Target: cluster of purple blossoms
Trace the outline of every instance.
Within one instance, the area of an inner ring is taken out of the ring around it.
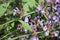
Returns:
[[[60,31],[55,29],[57,28],[55,27],[60,28],[60,0],[45,0],[48,4],[49,5],[45,8],[43,8],[44,6],[44,2],[41,2],[36,8],[36,12],[38,12],[38,15],[36,17],[35,15],[33,19],[32,20],[32,15],[25,16],[23,20],[30,26],[33,32],[38,32],[39,31],[40,33],[40,28],[42,28],[42,32],[43,31],[45,36],[57,37],[60,38],[59,34],[60,32]],[[34,34],[32,37],[32,40],[39,40],[39,39],[36,34],[36,37]],[[18,12],[16,11],[19,11],[19,9],[17,8],[15,9],[14,10],[13,16],[14,15]],[[25,33],[28,33],[28,30],[25,29],[25,31],[24,29]],[[44,15],[45,14],[47,18],[47,20],[43,19],[45,18]],[[28,35],[28,37],[29,37],[29,36]]]

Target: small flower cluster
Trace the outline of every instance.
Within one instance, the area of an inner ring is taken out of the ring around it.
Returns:
[[[37,13],[38,11],[38,15],[36,17],[35,15],[33,19],[32,20],[32,15],[25,16],[23,20],[30,26],[33,32],[40,32],[42,30],[44,32],[44,36],[45,36],[58,37],[59,39],[60,35],[59,37],[60,30],[56,30],[56,28],[60,28],[60,0],[45,0],[48,4],[49,5],[45,8],[42,7],[44,7],[44,3],[42,1],[36,8]],[[38,40],[40,39],[36,36],[38,35],[33,35],[32,38],[32,40]],[[47,20],[44,19],[44,13],[47,17]],[[25,29],[25,33],[28,33],[28,30]],[[16,9],[14,14],[15,16],[16,13]],[[17,8],[17,10],[18,10],[18,9]]]
[[[19,15],[20,11],[17,6],[14,10],[13,14],[14,16],[18,13]]]

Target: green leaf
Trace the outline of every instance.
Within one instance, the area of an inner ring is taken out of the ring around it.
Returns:
[[[18,21],[21,22],[23,27],[27,30],[32,31],[31,27],[26,23],[24,21],[20,20]]]
[[[6,25],[14,21],[16,19],[12,19],[14,20],[11,20],[8,22],[4,24],[0,25],[0,30],[2,30],[4,26],[5,25]]]
[[[36,7],[36,1],[34,0],[30,0],[28,3],[28,4],[30,7],[31,8]]]
[[[29,11],[28,3],[26,3],[23,7],[23,8],[25,12]]]
[[[29,2],[29,0],[21,0],[24,2]]]
[[[48,17],[44,14],[43,14],[46,19],[48,19]]]
[[[16,31],[15,29],[14,31],[10,32],[2,37],[1,39],[0,37],[0,40],[7,37],[9,35],[13,33],[13,32],[17,32]]]
[[[15,1],[16,0],[11,0],[13,1],[9,0],[8,3],[1,4],[0,7],[0,16],[1,18],[2,14],[3,16],[6,11],[10,3]]]
[[[25,16],[35,13],[35,11],[32,12],[23,14],[25,15],[23,16]]]
[[[14,23],[15,22],[11,23],[11,26],[14,27]]]
[[[10,2],[14,2],[16,0],[9,0]]]
[[[14,26],[14,21],[13,24],[12,22],[9,30],[11,30]]]
[[[44,2],[44,0],[39,0],[39,4],[41,2]]]
[[[31,35],[29,34],[25,35],[21,35],[13,38],[10,40],[13,40],[24,37],[28,35]]]
[[[11,20],[7,17],[4,18],[8,21]]]
[[[38,3],[34,0],[28,0],[30,1],[26,0],[26,4],[24,5],[23,6],[24,11],[26,14],[29,10],[30,12],[29,6],[32,10],[32,8],[38,6],[36,4]]]
[[[5,3],[1,5],[0,6],[0,16],[1,18],[2,14],[3,16],[6,11],[10,3],[10,2],[6,3]]]

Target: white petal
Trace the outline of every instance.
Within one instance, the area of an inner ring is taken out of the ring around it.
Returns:
[[[45,34],[45,36],[49,36],[49,31],[46,31]]]
[[[46,25],[44,28],[43,26],[43,31],[46,31],[47,29]]]
[[[29,20],[27,16],[25,18],[25,22],[28,22]]]
[[[16,14],[16,12],[13,12],[14,17]]]

